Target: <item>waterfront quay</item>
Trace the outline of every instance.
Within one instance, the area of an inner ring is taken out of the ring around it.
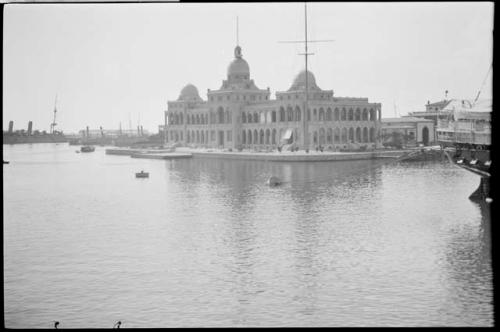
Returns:
[[[106,149],[106,154],[113,155],[126,155],[134,158],[157,159],[171,159],[195,157],[196,158],[214,158],[240,160],[249,160],[293,162],[341,161],[364,160],[383,158],[399,158],[415,150],[410,149],[400,150],[378,150],[362,152],[329,152],[309,151],[311,152],[299,151],[294,152],[286,151],[280,152],[276,151],[266,152],[244,151],[238,152],[219,149],[196,149],[185,147],[179,147],[174,151],[161,149],[155,150],[115,148]]]

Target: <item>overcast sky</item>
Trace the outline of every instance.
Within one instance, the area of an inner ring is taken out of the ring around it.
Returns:
[[[289,88],[295,76],[304,66],[304,57],[296,54],[303,51],[300,45],[277,43],[282,40],[304,39],[304,3],[128,4],[115,4],[7,4],[4,9],[3,128],[7,129],[9,120],[13,120],[15,129],[27,128],[28,121],[33,120],[35,129],[49,130],[56,92],[58,96],[58,125],[65,132],[75,132],[86,127],[116,129],[121,121],[123,129],[128,128],[130,117],[133,129],[139,121],[146,129],[155,132],[163,122],[167,101],[177,99],[180,91],[188,82],[196,85],[202,98],[206,99],[207,89],[218,89],[226,75],[236,42],[236,16],[239,16],[239,33],[243,56],[249,63],[251,77],[259,88],[270,87],[272,94]],[[320,88],[334,91],[335,96],[368,97],[370,102],[382,102],[382,117],[394,117],[395,107],[401,116],[412,111],[423,111],[425,103],[444,99],[444,90],[449,90],[449,98],[473,99],[484,80],[492,61],[493,4],[489,3],[308,3],[309,39],[334,39],[334,42],[311,44],[310,68]],[[480,96],[491,98],[491,73]]]

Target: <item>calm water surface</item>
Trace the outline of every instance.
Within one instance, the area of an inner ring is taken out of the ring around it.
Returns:
[[[11,163],[3,166],[4,194],[4,302],[6,327],[50,328],[57,319],[61,328],[110,327],[119,319],[124,327],[268,326],[493,326],[490,220],[488,207],[471,202],[467,198],[479,185],[479,177],[443,162],[393,164],[383,161],[284,163],[197,159],[170,161],[135,159],[124,156],[107,156],[101,146],[89,154],[75,154],[76,147],[65,144],[3,145],[3,158]],[[270,175],[276,175],[285,180],[283,187],[267,188],[265,182]],[[150,179],[136,179],[133,173],[142,169],[150,172]]]

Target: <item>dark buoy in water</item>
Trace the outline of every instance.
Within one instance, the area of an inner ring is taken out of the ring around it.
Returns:
[[[267,184],[270,186],[277,186],[281,184],[281,183],[280,179],[274,176],[272,176],[268,179]]]

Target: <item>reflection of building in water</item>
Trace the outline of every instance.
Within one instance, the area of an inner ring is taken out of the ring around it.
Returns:
[[[259,89],[250,77],[249,64],[243,59],[240,46],[236,46],[234,54],[235,58],[230,64],[227,71],[227,78],[218,90],[208,90],[206,101],[201,98],[196,87],[190,83],[183,88],[177,101],[168,101],[168,109],[165,113],[165,131],[167,143],[178,142],[192,146],[237,148],[274,147],[281,144],[293,144],[303,148],[321,145],[327,148],[342,149],[357,147],[374,148],[379,141],[381,110],[381,103],[369,103],[367,98],[334,97],[333,90],[323,90],[317,86],[315,76],[308,70],[307,79],[305,70],[298,74],[290,88],[286,91],[276,92],[276,100],[270,100],[270,89]],[[305,104],[306,78],[308,86],[308,110],[304,112]]]

